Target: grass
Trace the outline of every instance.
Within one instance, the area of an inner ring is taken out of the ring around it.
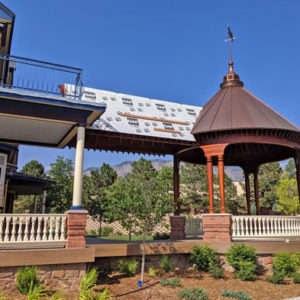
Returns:
[[[128,235],[101,235],[101,239],[113,240],[128,241],[129,239]],[[142,235],[132,235],[132,241],[142,241]],[[153,240],[153,236],[147,235],[145,239],[150,241]],[[92,235],[85,235],[85,237],[96,237],[98,236]]]

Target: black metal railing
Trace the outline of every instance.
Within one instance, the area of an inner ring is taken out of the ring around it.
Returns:
[[[82,79],[82,69],[52,63],[10,55],[0,54],[0,87],[18,89],[61,96],[79,99],[81,98],[83,90]]]

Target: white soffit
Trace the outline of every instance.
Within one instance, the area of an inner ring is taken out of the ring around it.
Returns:
[[[180,140],[195,141],[194,136],[190,133],[197,117],[202,108],[197,106],[188,105],[165,101],[112,92],[85,87],[82,100],[94,103],[105,103],[107,107],[105,112],[101,116],[92,126],[93,129],[99,129],[107,131],[111,131],[138,135],[174,139]],[[65,86],[68,89],[73,88],[69,85]]]

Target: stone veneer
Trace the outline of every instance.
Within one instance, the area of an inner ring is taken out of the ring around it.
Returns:
[[[75,263],[73,264],[42,265],[37,266],[39,275],[42,283],[46,288],[53,290],[78,290],[81,278],[86,272],[86,263]],[[0,290],[16,290],[16,280],[18,273],[19,267],[0,267]]]

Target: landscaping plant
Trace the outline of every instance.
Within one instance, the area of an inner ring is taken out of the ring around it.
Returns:
[[[292,278],[294,283],[296,284],[300,284],[300,273],[296,273],[294,274],[293,274]]]
[[[104,235],[108,235],[113,233],[114,231],[113,227],[109,226],[105,226],[104,228],[103,226],[102,233]],[[100,232],[99,234],[101,234]]]
[[[165,233],[162,233],[156,232],[153,237],[153,240],[168,240],[169,238],[169,234]]]
[[[273,268],[273,272],[272,276],[267,277],[267,279],[266,280],[271,283],[276,284],[283,284],[284,282],[285,273],[281,271],[275,271]]]
[[[173,288],[180,286],[181,286],[181,280],[177,278],[169,278],[167,279],[162,279],[160,280],[160,284],[163,286],[169,286]]]
[[[231,246],[227,253],[225,255],[226,258],[229,263],[235,270],[235,274],[239,279],[244,280],[253,280],[256,278],[257,262],[256,254],[254,248],[246,246],[242,243],[243,244],[235,244]]]
[[[208,272],[211,265],[211,269],[214,266],[218,266],[218,255],[215,249],[214,249],[207,246],[200,247],[202,246],[194,246],[190,254],[190,261],[194,264],[196,265],[198,270]]]
[[[164,255],[160,261],[159,266],[160,264],[161,269],[162,269],[166,272],[168,273],[173,271],[174,269],[174,265],[167,255]]]
[[[39,284],[34,286],[32,281],[30,287],[28,294],[27,295],[27,299],[30,300],[37,300],[41,298],[41,297],[45,297],[47,294],[43,286]]]
[[[149,276],[152,277],[156,277],[156,272],[154,267],[150,267],[149,270]]]
[[[217,279],[218,278],[224,278],[224,269],[213,263],[209,265],[209,270],[210,276]]]
[[[129,260],[122,259],[119,263],[119,267],[120,271],[128,277],[131,277],[135,275],[136,271],[137,268],[139,263],[137,261],[133,260]]]
[[[95,300],[105,300],[114,299],[113,295],[112,294],[109,289],[105,288],[107,289],[104,289],[101,293],[96,295]]]
[[[296,273],[299,267],[299,260],[296,254],[286,253],[277,253],[274,258],[273,267],[274,271],[283,272],[286,276],[290,277],[295,273]]]
[[[227,290],[223,290],[222,292],[221,290],[221,294],[223,297],[234,298],[240,300],[253,300],[253,298],[252,297],[247,295],[244,291],[239,291],[239,292]]]
[[[17,288],[21,294],[26,295],[28,295],[30,291],[32,294],[33,289],[37,286],[40,286],[40,280],[37,273],[37,268],[34,266],[30,267],[26,266],[25,268],[20,268],[18,269],[17,284]]]
[[[191,300],[208,300],[209,298],[207,294],[202,288],[198,287],[193,287],[189,288],[185,288],[180,291],[178,295],[179,300],[180,299]]]
[[[94,268],[90,270],[90,271],[83,275],[83,276],[80,282],[80,292],[79,299],[82,300],[91,300],[95,298],[94,288],[95,288],[97,280],[97,272],[95,268]]]

